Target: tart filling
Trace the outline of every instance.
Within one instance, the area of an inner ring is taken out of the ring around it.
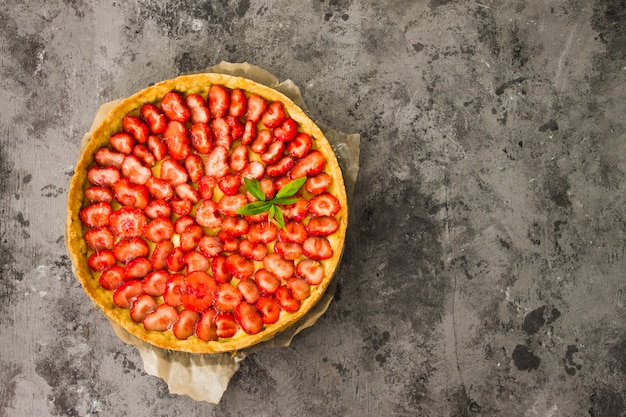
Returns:
[[[246,348],[268,339],[296,323],[318,302],[331,280],[341,255],[347,223],[347,204],[342,174],[332,149],[319,128],[289,98],[268,87],[243,78],[219,74],[195,74],[158,83],[120,102],[93,131],[76,167],[68,198],[67,244],[79,280],[90,297],[110,319],[139,338],[162,348],[201,353],[224,352]]]

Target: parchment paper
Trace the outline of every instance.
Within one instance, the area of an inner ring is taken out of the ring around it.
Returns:
[[[294,326],[277,335],[273,338],[250,348],[233,353],[211,354],[198,354],[168,350],[156,347],[132,335],[111,321],[114,331],[121,340],[136,347],[143,361],[145,370],[148,374],[159,377],[167,383],[170,393],[188,396],[195,400],[218,404],[231,378],[239,368],[240,362],[253,352],[270,347],[287,347],[295,335],[314,324],[325,313],[333,298],[337,281],[333,279],[319,302]],[[352,199],[359,168],[360,135],[343,133],[317,123],[325,135],[336,154],[343,173],[348,201]],[[215,66],[207,68],[204,72],[221,73],[244,77],[266,85],[280,91],[291,99],[307,113],[307,109],[299,89],[291,80],[280,81],[269,72],[247,63],[234,63],[222,62]],[[120,100],[101,105],[92,125],[92,130],[99,122]],[[83,138],[83,145],[89,140],[90,132]]]

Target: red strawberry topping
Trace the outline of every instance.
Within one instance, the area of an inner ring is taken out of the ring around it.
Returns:
[[[274,275],[265,269],[258,269],[254,275],[254,279],[261,293],[266,294],[273,294],[278,288],[281,284],[281,281]]]
[[[230,282],[232,278],[232,274],[227,270],[226,263],[226,256],[220,255],[214,257],[211,264],[211,268],[215,281],[219,283],[226,283]]]
[[[287,287],[290,291],[292,295],[296,300],[302,301],[310,296],[310,287],[309,283],[305,280],[301,278],[297,277],[293,277],[287,280]]]
[[[256,303],[256,306],[262,316],[264,324],[271,324],[275,323],[279,320],[280,316],[281,310],[280,306],[275,298],[271,296],[261,296]]]
[[[188,215],[191,211],[192,207],[192,203],[190,200],[184,199],[175,198],[170,201],[170,203],[173,211],[176,215],[181,216]]]
[[[231,127],[226,119],[222,118],[217,118],[212,120],[210,125],[213,133],[214,141],[215,145],[229,149],[232,143],[233,139],[231,133]]]
[[[285,228],[280,230],[279,235],[280,240],[286,242],[291,242],[301,244],[307,238],[307,234],[305,226],[301,223],[296,221],[290,221],[285,224]]]
[[[186,269],[187,273],[198,271],[208,271],[210,267],[210,260],[199,252],[193,250],[185,253],[183,257],[183,261],[186,265]]]
[[[226,217],[222,219],[222,225],[221,223],[222,231],[230,236],[234,237],[238,237],[246,234],[249,228],[248,222],[244,218],[238,217]]]
[[[194,271],[185,276],[183,280],[182,293],[181,300],[185,308],[193,311],[200,312],[204,311],[212,305],[214,299],[214,295],[217,288],[216,284],[212,277],[205,272],[201,271]]]
[[[124,281],[124,268],[118,265],[114,265],[102,272],[99,278],[99,285],[103,288],[107,290],[114,290],[121,285]]]
[[[207,123],[196,123],[191,126],[189,134],[190,138],[191,144],[192,149],[201,154],[206,154],[210,152],[213,148],[213,135],[210,128]]]
[[[264,125],[269,128],[275,128],[281,125],[286,119],[286,114],[283,107],[282,103],[276,101],[270,103],[267,108],[261,119]]]
[[[243,297],[241,293],[238,288],[228,283],[223,283],[218,286],[217,291],[215,302],[215,307],[220,310],[228,312],[233,311],[238,304],[242,301]]]
[[[296,243],[280,241],[275,243],[274,251],[282,256],[287,260],[297,260],[302,254],[302,248],[300,244]]]
[[[101,186],[89,186],[85,191],[85,196],[87,200],[93,203],[100,202],[106,202],[110,203],[112,200],[114,195],[113,192],[110,188]]]
[[[206,200],[212,200],[213,196],[214,189],[217,184],[215,177],[209,176],[203,176],[198,182],[197,186],[199,195],[200,195],[201,199]]]
[[[143,289],[145,293],[155,297],[162,296],[165,291],[167,283],[170,277],[169,273],[165,270],[153,270],[146,275],[142,281]]]
[[[188,121],[191,115],[190,109],[183,98],[180,93],[173,91],[166,93],[162,99],[160,105],[161,109],[169,121],[177,121],[181,123],[184,123]]]
[[[176,307],[182,305],[182,290],[184,275],[180,274],[172,274],[169,278],[166,284],[165,290],[163,296],[164,302],[171,306]]]
[[[264,267],[267,271],[271,273],[281,280],[285,280],[293,276],[295,268],[294,266],[294,262],[289,260],[284,259],[280,254],[276,253],[272,253],[267,255],[263,262]]]
[[[157,307],[157,303],[153,297],[147,294],[140,294],[135,300],[132,304],[130,311],[130,316],[135,322],[142,323],[146,315],[154,311]]]
[[[293,296],[290,289],[286,286],[281,286],[275,291],[275,296],[282,310],[293,313],[299,310],[301,302]]]
[[[179,314],[178,321],[173,325],[172,330],[174,334],[179,340],[183,340],[187,339],[194,334],[195,330],[196,324],[200,316],[198,313],[191,310],[182,310]]]
[[[95,153],[94,158],[97,164],[102,167],[112,166],[120,169],[123,161],[125,157],[125,154],[118,152],[113,151],[108,148],[104,147],[101,148]]]
[[[113,252],[109,250],[101,250],[90,255],[87,262],[90,269],[94,271],[99,272],[103,271],[115,265],[116,260]]]
[[[263,326],[263,319],[260,312],[258,310],[255,305],[246,302],[242,302],[237,305],[235,312],[235,317],[237,321],[241,327],[246,333],[251,334],[257,334],[262,330]]]
[[[189,179],[193,182],[198,182],[204,175],[204,163],[202,159],[199,155],[195,154],[190,154],[184,161],[184,165],[187,172],[189,176]]]
[[[198,192],[188,183],[183,183],[175,186],[174,190],[176,194],[180,199],[185,200],[189,200],[192,204],[196,204],[200,200],[200,196]]]
[[[169,240],[158,242],[155,246],[151,256],[151,261],[154,269],[163,269],[167,267],[167,258],[169,254],[174,248],[173,243]]]
[[[199,319],[196,324],[195,331],[196,335],[199,339],[207,342],[218,339],[217,331],[217,327],[215,323],[215,318],[217,314],[215,310],[211,308],[205,311],[201,314]]]
[[[156,160],[160,161],[164,159],[167,155],[168,150],[167,146],[163,140],[159,137],[152,135],[148,137],[147,143],[148,147],[154,156]]]
[[[217,237],[205,235],[198,242],[198,248],[203,255],[208,258],[212,258],[215,257],[221,253],[223,248],[223,244]]]
[[[142,144],[146,142],[150,132],[149,126],[140,118],[136,116],[128,115],[122,119],[122,126],[123,130],[130,134],[136,141]]]
[[[226,216],[234,217],[237,216],[236,211],[248,203],[247,197],[243,194],[239,193],[231,196],[225,195],[219,200],[218,205],[219,212],[220,212]]]
[[[145,230],[145,235],[146,239],[156,243],[166,240],[170,240],[174,234],[174,227],[169,217],[157,217],[148,223]]]
[[[147,224],[147,219],[142,210],[128,207],[124,207],[110,215],[110,225],[111,229],[115,235],[123,239],[128,238],[138,237],[142,236]]]
[[[138,158],[146,165],[150,167],[154,166],[156,162],[156,158],[147,145],[139,144],[134,146],[132,154]]]
[[[227,174],[219,181],[218,186],[222,192],[226,195],[231,196],[237,194],[242,183],[242,178],[240,175],[232,174]]]
[[[233,117],[240,117],[245,116],[247,109],[247,99],[245,94],[241,89],[235,89],[230,92],[230,98],[229,115]]]
[[[297,136],[298,132],[298,127],[296,122],[292,118],[288,118],[273,130],[274,137],[278,140],[282,142],[288,142],[293,140]]]
[[[166,130],[163,133],[163,138],[167,146],[171,158],[178,160],[182,160],[188,156],[191,152],[190,140],[187,129],[183,123],[173,120],[167,124]]]
[[[309,210],[312,216],[316,217],[327,216],[331,217],[336,215],[339,211],[341,209],[341,205],[338,199],[331,194],[326,192],[314,197],[309,200]]]
[[[280,177],[286,174],[294,165],[293,159],[289,156],[283,156],[279,161],[274,164],[266,166],[266,172],[269,177],[273,178]]]
[[[90,168],[87,175],[87,178],[91,184],[99,186],[111,187],[115,182],[119,180],[121,176],[120,172],[115,166],[102,167],[95,166]]]
[[[133,155],[127,155],[122,164],[121,171],[122,175],[130,180],[131,183],[136,184],[144,184],[152,175],[151,169],[143,165],[141,160],[137,156]]]
[[[307,192],[314,195],[318,195],[326,191],[330,186],[332,182],[332,178],[327,172],[322,172],[314,176],[308,178],[305,183],[304,187]]]
[[[144,212],[148,218],[153,219],[160,217],[171,217],[171,208],[169,204],[165,200],[161,199],[154,199],[144,208]]]
[[[240,145],[235,147],[231,153],[229,160],[229,165],[232,170],[237,172],[241,172],[247,167],[249,163],[248,156],[248,149],[245,145]]]
[[[261,180],[265,173],[265,166],[261,162],[257,161],[251,161],[247,166],[242,172],[242,176],[249,179],[256,178],[254,179]]]
[[[284,148],[284,143],[280,141],[275,141],[270,143],[265,152],[261,155],[261,159],[265,164],[269,165],[277,163],[283,155]]]
[[[213,118],[221,118],[225,116],[229,111],[230,103],[230,94],[228,90],[224,87],[220,85],[212,85],[209,90],[208,95],[208,103],[210,111]]]
[[[246,258],[255,261],[261,261],[267,254],[267,246],[262,243],[254,243],[244,238],[239,245],[239,250],[241,254]]]
[[[209,153],[205,159],[205,175],[214,177],[217,179],[221,178],[228,173],[229,168],[228,161],[228,149],[221,146],[217,146]]]
[[[218,212],[218,204],[211,200],[202,200],[199,206],[197,207],[195,215],[196,215],[196,222],[201,226],[209,228],[218,228],[221,224],[221,219]]]
[[[304,219],[309,211],[309,202],[304,198],[300,195],[297,194],[293,196],[299,200],[296,203],[287,205],[280,205],[283,212],[284,217],[290,219],[294,221],[300,221]]]
[[[236,320],[234,314],[230,313],[218,313],[215,317],[216,333],[218,338],[228,338],[233,337],[236,333],[238,328]]]
[[[325,164],[325,160],[323,154],[317,150],[313,150],[304,157],[296,162],[290,173],[290,178],[293,179],[299,178],[305,176],[313,176],[318,174],[322,172],[324,168]]]
[[[244,300],[249,303],[252,304],[256,303],[260,296],[260,292],[254,280],[249,278],[249,279],[242,280],[237,284],[237,288],[238,288],[242,295]]]
[[[185,252],[181,247],[176,247],[166,256],[166,264],[168,269],[174,272],[181,272],[186,266],[183,260]]]
[[[187,227],[183,232],[180,237],[180,246],[183,251],[188,251],[196,249],[199,240],[205,235],[203,229],[199,225],[195,224]]]
[[[256,139],[258,130],[257,127],[256,123],[247,120],[244,126],[244,131],[240,140],[242,145],[248,145],[250,144]]]
[[[261,97],[255,94],[250,94],[248,97],[246,119],[254,123],[258,123],[260,121],[263,114],[267,108],[267,102]]]
[[[268,244],[273,241],[277,238],[278,232],[275,225],[272,223],[262,222],[264,223],[255,223],[250,225],[247,236],[249,241],[255,243],[260,242],[264,244]]]
[[[149,246],[144,240],[138,237],[119,240],[114,246],[113,252],[116,260],[122,263],[126,263],[136,258],[149,256]]]
[[[245,258],[239,254],[234,253],[227,256],[225,263],[226,268],[228,272],[238,279],[242,280],[250,277],[253,275],[255,267],[253,262]]]
[[[130,280],[125,282],[117,288],[114,292],[113,296],[113,300],[114,304],[120,308],[125,309],[130,309],[134,300],[139,296],[144,293],[142,284],[140,280]]]
[[[171,329],[178,320],[179,313],[177,309],[167,304],[161,304],[152,312],[146,315],[143,321],[144,328],[149,331],[154,331],[163,332]]]
[[[233,117],[228,115],[225,119],[227,123],[230,128],[230,134],[232,141],[238,140],[242,138],[245,132],[245,125],[241,122],[239,118]]]
[[[160,176],[163,179],[167,181],[173,186],[179,185],[187,182],[189,178],[188,174],[185,168],[180,163],[173,159],[167,159],[162,162]]]
[[[332,247],[330,243],[326,237],[308,237],[303,244],[303,254],[308,257],[314,260],[322,260],[331,258],[333,255],[333,251]]]
[[[152,134],[157,135],[161,133],[165,130],[167,122],[165,115],[161,112],[157,106],[151,103],[146,103],[141,107],[140,113],[143,118],[147,123]]]
[[[310,220],[306,227],[307,231],[310,236],[326,236],[330,235],[334,233],[338,230],[339,225],[337,221],[334,217],[324,216],[315,217]]]
[[[86,232],[84,236],[84,239],[88,247],[94,251],[109,250],[113,249],[115,237],[112,231],[107,227],[98,227],[100,228],[91,229]]]
[[[266,151],[271,142],[272,144],[273,138],[270,130],[265,129],[261,129],[258,133],[255,138],[250,145],[250,149],[254,152],[258,154],[262,154]]]
[[[162,178],[154,177],[150,177],[145,184],[149,192],[154,198],[162,200],[169,199],[174,195],[174,190],[170,182]]]
[[[119,132],[112,135],[109,140],[111,145],[114,150],[123,154],[127,155],[131,154],[134,146],[135,142],[134,138],[129,134],[125,132]]]

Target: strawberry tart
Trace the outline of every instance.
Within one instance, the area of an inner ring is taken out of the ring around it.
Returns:
[[[342,174],[333,150],[319,128],[290,99],[273,89],[245,78],[212,73],[182,76],[156,84],[119,102],[92,131],[77,164],[68,195],[67,243],[76,274],[87,294],[109,319],[140,339],[162,348],[197,353],[229,352],[244,349],[269,339],[298,322],[321,298],[330,282],[341,258],[347,224],[347,201]]]

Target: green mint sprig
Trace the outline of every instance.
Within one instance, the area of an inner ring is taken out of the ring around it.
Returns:
[[[235,212],[240,215],[254,215],[268,212],[268,221],[274,220],[282,229],[286,228],[283,214],[281,208],[277,205],[292,204],[296,203],[300,198],[292,198],[303,185],[307,178],[306,176],[291,181],[281,188],[271,200],[266,200],[265,194],[261,188],[258,180],[253,179],[244,178],[244,182],[247,189],[258,201],[247,204]]]

